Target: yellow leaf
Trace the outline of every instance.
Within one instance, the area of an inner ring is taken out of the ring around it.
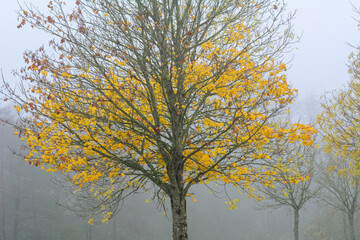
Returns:
[[[20,113],[21,109],[20,106],[14,106],[14,107],[18,113],[19,111]]]
[[[88,224],[93,225],[93,223],[94,219],[92,218],[90,218],[88,222]]]

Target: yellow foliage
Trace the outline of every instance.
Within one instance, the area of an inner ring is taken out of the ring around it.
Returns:
[[[297,91],[287,83],[285,63],[276,61],[268,56],[258,56],[248,47],[252,39],[252,27],[242,22],[227,26],[223,39],[210,38],[197,47],[196,58],[188,50],[180,56],[173,48],[168,61],[162,60],[161,51],[154,47],[146,46],[142,49],[129,43],[115,43],[124,49],[119,51],[105,41],[97,46],[90,42],[86,46],[89,55],[85,62],[84,56],[65,52],[59,56],[60,62],[49,57],[38,59],[34,56],[28,73],[36,79],[41,73],[41,80],[33,82],[29,89],[33,94],[20,106],[15,106],[16,110],[32,113],[24,116],[30,123],[30,127],[20,134],[29,148],[28,160],[38,159],[47,171],[69,173],[71,182],[79,189],[89,186],[94,187],[95,183],[105,179],[110,181],[107,187],[94,192],[94,197],[110,198],[119,186],[124,190],[143,188],[149,180],[165,191],[180,178],[186,186],[213,181],[220,181],[252,191],[251,183],[258,180],[269,186],[278,176],[277,170],[258,167],[271,160],[270,149],[274,141],[281,139],[306,145],[313,144],[312,135],[317,132],[311,126],[300,124],[282,128],[268,120],[294,101]],[[129,28],[126,22],[111,23],[105,27],[123,29]],[[188,32],[186,37],[177,38],[187,50],[187,39],[196,33]],[[138,35],[147,30],[145,25],[134,29]],[[132,59],[143,51],[140,65]],[[171,45],[172,39],[167,36],[163,40],[165,45]],[[235,208],[238,199],[228,202],[230,208]],[[110,211],[104,217],[105,222],[112,216]],[[300,181],[299,175],[291,181]],[[286,166],[278,166],[287,171]],[[150,50],[156,52],[150,56]]]
[[[350,71],[352,78],[349,82],[347,88],[344,89],[325,96],[325,100],[322,106],[323,111],[318,117],[317,121],[320,129],[323,135],[324,151],[329,154],[334,154],[335,159],[338,157],[347,161],[350,159],[349,168],[357,169],[357,171],[347,170],[354,176],[360,176],[358,167],[360,154],[359,147],[360,139],[359,135],[360,127],[359,121],[360,117],[359,105],[360,99],[360,80],[358,75],[353,72],[359,67],[354,65],[350,66]],[[338,171],[339,174],[346,172],[346,169],[340,170],[333,166],[334,169],[329,169],[329,171]],[[358,62],[359,56],[352,56],[354,62]]]

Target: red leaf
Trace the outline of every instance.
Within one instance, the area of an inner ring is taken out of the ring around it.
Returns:
[[[161,128],[162,127],[157,126],[159,127],[154,127],[154,131],[156,134],[160,134]]]

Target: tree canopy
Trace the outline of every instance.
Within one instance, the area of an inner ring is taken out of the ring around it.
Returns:
[[[35,7],[23,8],[20,13],[23,19],[19,27],[29,24],[55,37],[48,43],[53,49],[49,55],[43,46],[35,52],[28,51],[23,55],[27,66],[18,73],[23,80],[20,94],[6,84],[2,91],[4,98],[16,104],[15,109],[19,112],[20,120],[14,124],[20,137],[29,149],[26,160],[49,171],[67,173],[70,181],[79,191],[79,196],[85,196],[88,212],[103,213],[103,221],[107,221],[116,210],[119,202],[127,196],[142,189],[146,191],[152,190],[155,197],[163,201],[167,195],[170,199],[172,212],[174,239],[187,239],[186,206],[186,197],[191,196],[190,187],[199,183],[216,182],[240,187],[249,191],[253,181],[267,182],[276,180],[278,168],[271,161],[273,142],[282,139],[307,145],[312,144],[312,135],[315,131],[312,127],[299,123],[284,128],[270,120],[281,114],[294,99],[297,91],[288,84],[285,73],[287,67],[281,60],[282,54],[290,49],[293,37],[291,30],[291,17],[284,16],[285,6],[277,1],[189,0],[136,0],[76,1],[70,13],[63,0],[49,1],[49,15],[41,13]]]
[[[360,127],[359,121],[360,115],[359,100],[360,102],[360,75],[359,71],[360,67],[360,61],[359,48],[356,52],[352,53],[349,57],[350,62],[349,65],[350,80],[345,89],[332,92],[324,96],[324,100],[322,104],[322,112],[318,116],[318,121],[319,129],[323,135],[324,149],[326,153],[331,154],[336,158],[340,155],[340,159],[345,159],[350,162],[348,166],[349,170],[353,174],[360,174],[358,166],[359,165],[360,153],[359,149],[360,137],[359,133]]]

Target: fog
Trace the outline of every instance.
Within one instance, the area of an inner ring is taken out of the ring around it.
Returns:
[[[302,36],[297,51],[294,51],[294,59],[288,75],[289,79],[299,91],[300,97],[304,97],[313,92],[322,95],[325,91],[329,91],[343,87],[348,79],[347,66],[348,60],[348,56],[353,49],[347,44],[357,45],[360,38],[360,32],[357,28],[357,24],[354,18],[358,18],[351,5],[351,1],[333,0],[326,1],[322,0],[313,1],[309,0],[294,0],[288,1],[288,9],[292,10],[296,10],[296,18],[294,22],[294,27],[297,33]],[[356,1],[352,1],[358,8]]]
[[[92,226],[87,223],[87,219],[78,217],[72,212],[58,205],[57,202],[65,203],[69,196],[68,192],[53,184],[54,175],[42,171],[39,167],[31,166],[12,154],[8,146],[18,150],[22,143],[13,135],[11,127],[1,126],[0,131],[2,138],[0,145],[0,154],[1,158],[0,167],[0,232],[5,240],[23,240],[42,239],[63,240],[82,239],[86,240],[107,239],[138,240],[171,239],[171,211],[164,216],[164,211],[154,202],[145,200],[150,196],[140,194],[128,197],[120,207],[118,214],[106,224]],[[188,214],[189,235],[190,239],[206,239],[211,240],[224,239],[233,240],[237,239],[248,240],[287,240],[293,238],[293,215],[291,209],[284,207],[276,210],[263,208],[253,199],[247,199],[246,193],[240,194],[230,188],[228,194],[232,197],[240,199],[237,209],[230,210],[226,204],[227,199],[216,197],[204,186],[198,186],[193,189],[196,202],[189,198],[187,206]],[[346,239],[346,218],[342,213],[314,198],[300,212],[300,239],[308,240],[333,239],[341,240]],[[357,213],[355,221],[360,221]],[[360,236],[359,228],[356,235]]]
[[[164,239],[171,239],[171,216],[166,214],[153,201],[147,202],[147,195],[136,195],[127,199],[121,207],[117,215],[106,224],[91,226],[83,219],[56,204],[59,201],[66,201],[65,192],[52,183],[50,174],[26,163],[12,153],[9,147],[17,149],[21,148],[21,142],[13,134],[13,129],[8,126],[1,126],[0,131],[0,239],[4,236],[4,240],[61,239],[67,240],[76,239],[92,240],[101,239],[143,240]],[[294,22],[294,29],[301,38],[294,51],[285,57],[292,60],[288,74],[288,78],[292,85],[299,90],[298,101],[294,103],[293,110],[309,122],[313,122],[320,109],[318,103],[319,97],[327,91],[342,88],[349,79],[346,63],[352,49],[348,43],[356,45],[360,37],[360,32],[353,17],[357,17],[348,1],[340,0],[288,0],[288,11],[296,11],[296,18]],[[290,208],[281,208],[276,210],[262,209],[254,199],[247,199],[246,193],[239,195],[236,191],[230,190],[230,195],[240,199],[237,209],[230,210],[225,203],[227,199],[214,197],[206,187],[199,186],[194,189],[196,201],[188,200],[189,239],[200,239],[215,240],[219,239],[264,240],[287,240],[293,238],[293,216]],[[22,52],[27,49],[34,49],[47,44],[48,36],[27,26],[19,31],[16,10],[18,6],[16,1],[3,1],[0,10],[1,31],[0,46],[0,67],[6,80],[16,84],[17,80],[10,72],[23,66]],[[342,213],[314,198],[300,212],[300,239],[307,240],[335,239],[342,240],[346,239],[346,217]],[[47,5],[48,0],[32,0],[33,5],[42,6]],[[7,114],[7,109],[1,108],[2,114]],[[359,223],[359,216],[356,215],[355,223]],[[360,238],[360,228],[356,234]]]

